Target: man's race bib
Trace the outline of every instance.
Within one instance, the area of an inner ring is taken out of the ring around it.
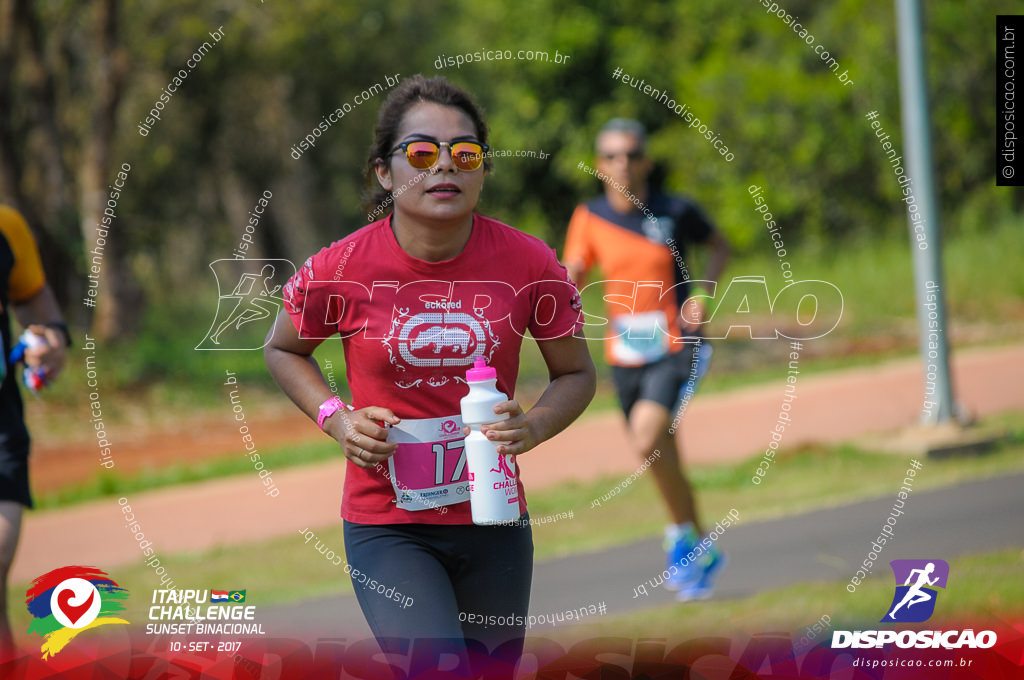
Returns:
[[[426,510],[468,501],[468,478],[461,414],[446,417],[426,419],[406,419],[389,429],[388,441],[398,443],[397,451],[388,459],[388,475],[395,492],[397,507],[410,511]]]
[[[666,314],[661,310],[628,315],[618,316],[612,320],[612,327],[617,336],[611,339],[612,345],[612,355],[618,363],[625,365],[640,365],[656,362],[667,354],[669,347],[669,336],[666,331],[668,327]]]

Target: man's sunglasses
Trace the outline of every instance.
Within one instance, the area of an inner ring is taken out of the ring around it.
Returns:
[[[643,150],[635,149],[627,152],[611,153],[600,153],[601,157],[606,160],[613,160],[620,156],[625,155],[629,161],[636,161],[644,158],[645,154]]]
[[[424,170],[432,168],[438,161],[441,148],[447,146],[454,164],[459,170],[472,171],[479,169],[483,162],[485,153],[489,151],[489,145],[469,141],[447,142],[439,142],[424,140],[415,140],[401,143],[394,147],[389,154],[393,154],[400,149],[404,152],[408,162],[413,168]]]

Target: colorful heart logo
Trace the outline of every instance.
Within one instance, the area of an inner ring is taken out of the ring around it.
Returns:
[[[89,596],[84,604],[78,605],[73,605],[69,602],[77,594],[72,590],[68,589],[60,592],[57,597],[57,604],[62,613],[74,624],[88,612],[92,605],[96,594],[94,590],[89,592]]]
[[[26,592],[25,605],[32,618],[27,630],[44,638],[39,649],[44,660],[52,657],[62,650],[79,634],[96,627],[114,624],[128,625],[128,621],[120,617],[128,591],[122,588],[105,572],[95,567],[80,565],[71,565],[57,568],[36,578]]]

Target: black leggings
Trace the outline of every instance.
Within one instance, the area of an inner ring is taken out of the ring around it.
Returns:
[[[405,524],[372,525],[344,522],[344,542],[356,597],[367,621],[384,652],[430,665],[423,639],[445,640],[433,649],[459,653],[459,667],[479,674],[482,665],[491,666],[490,677],[504,677],[522,654],[532,579],[533,541],[527,514],[516,525],[496,526]],[[464,654],[466,649],[490,656],[498,665],[477,654]],[[409,678],[415,677],[415,669],[410,668]]]

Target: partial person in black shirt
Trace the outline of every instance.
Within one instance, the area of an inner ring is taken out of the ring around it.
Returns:
[[[52,381],[63,368],[69,336],[54,295],[46,282],[36,244],[24,219],[18,212],[0,204],[0,355],[3,376],[0,388],[0,661],[11,658],[15,651],[7,613],[7,579],[19,539],[23,509],[33,507],[28,478],[29,435],[23,419],[23,408],[16,371],[8,358],[15,343],[10,326],[11,311],[18,322],[44,342],[25,350],[24,361],[29,368],[44,370],[46,382]]]

